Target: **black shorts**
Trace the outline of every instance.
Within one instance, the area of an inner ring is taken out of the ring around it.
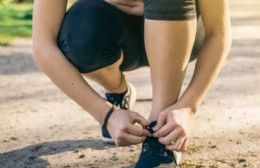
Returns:
[[[57,43],[64,56],[82,73],[88,73],[105,67],[113,64],[119,59],[122,51],[124,56],[123,62],[120,68],[123,71],[133,70],[143,66],[149,66],[144,44],[144,17],[131,15],[126,14],[112,5],[102,0],[78,0],[66,13],[57,39]],[[204,35],[198,31],[193,50],[192,59],[195,58],[202,43]],[[156,0],[148,0],[150,5]],[[153,15],[146,12],[145,17]],[[186,16],[181,19],[188,19]],[[180,2],[184,0],[176,0]],[[168,17],[164,19],[169,19]]]
[[[197,0],[144,0],[144,15],[146,19],[166,20],[181,20],[194,19],[197,15]]]

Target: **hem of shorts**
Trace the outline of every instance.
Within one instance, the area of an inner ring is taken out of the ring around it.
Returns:
[[[150,13],[151,14],[144,14],[144,18],[150,20],[174,20],[178,21],[185,20],[192,20],[196,18],[196,15],[189,16],[187,15],[183,16],[170,14],[157,14],[159,13],[154,14]]]
[[[102,64],[101,64],[98,66],[91,68],[84,70],[86,69],[80,70],[79,68],[80,73],[88,73],[99,70],[108,66],[112,65],[113,64],[120,59],[120,55],[119,57],[116,57],[116,59],[112,59]]]

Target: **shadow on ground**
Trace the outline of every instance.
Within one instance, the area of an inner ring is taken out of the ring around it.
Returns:
[[[0,55],[0,75],[14,75],[30,73],[39,72],[39,70],[35,64],[33,59],[31,55],[23,53],[15,53],[8,55],[3,55],[5,56]]]
[[[75,151],[81,148],[89,148],[97,150],[106,150],[107,147],[113,147],[112,145],[108,146],[103,143],[102,141],[95,139],[88,139],[86,140],[74,140],[56,141],[37,144],[35,145],[27,146],[23,148],[15,150],[0,154],[0,167],[3,168],[12,168],[33,167],[39,167],[43,168],[48,166],[49,164],[46,160],[39,158],[46,155],[52,155],[66,152],[71,151]]]

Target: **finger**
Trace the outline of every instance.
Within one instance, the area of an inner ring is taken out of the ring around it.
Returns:
[[[143,128],[139,126],[139,127],[135,125],[129,124],[131,125],[127,126],[127,131],[128,133],[133,135],[142,137],[143,136],[150,136],[150,133],[146,130]]]
[[[169,144],[171,145],[166,145],[166,148],[169,150],[173,150],[173,144]]]
[[[159,140],[162,144],[168,145],[174,141],[174,140],[179,139],[180,135],[181,137],[182,131],[181,129],[174,129],[172,132],[165,136],[164,137],[160,137]]]
[[[173,147],[176,151],[180,151],[181,148],[185,140],[185,138],[183,137],[181,138],[179,138],[176,142],[175,144],[174,142],[174,147]]]
[[[148,124],[148,122],[144,117],[139,114],[135,112],[130,113],[132,114],[132,122],[135,123],[136,122],[142,125],[143,127]]]
[[[155,131],[156,131],[162,127],[165,123],[167,118],[166,113],[161,112],[158,118],[158,119],[157,123],[153,129]]]
[[[145,133],[146,136],[151,137],[152,137],[152,135],[148,130],[144,129]]]
[[[165,147],[170,150],[180,151],[181,148],[185,140],[185,138],[183,137],[181,138],[179,138],[174,144],[170,144]]]
[[[156,131],[153,135],[153,136],[158,137],[162,137],[168,135],[174,128],[173,124],[172,123],[168,123],[166,124]]]
[[[146,138],[145,136],[141,137],[129,134],[126,134],[125,137],[125,139],[128,145],[138,144],[143,142]]]
[[[182,146],[180,150],[181,151],[183,152],[187,150],[189,140],[186,138],[184,141]]]

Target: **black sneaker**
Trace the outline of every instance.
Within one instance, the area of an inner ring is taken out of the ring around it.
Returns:
[[[176,167],[179,165],[181,157],[181,154],[174,151],[173,151],[166,149],[165,145],[161,144],[158,139],[159,138],[153,137],[148,137],[144,142],[142,148],[142,150],[137,163],[136,162],[135,168],[171,168]],[[152,122],[152,123],[148,125],[147,130],[148,130],[152,133],[153,133],[151,128],[156,124],[156,122]]]
[[[127,86],[127,90],[126,92],[121,94],[113,93],[105,93],[105,97],[107,101],[108,101],[112,104],[116,106],[122,108],[120,109],[132,110],[136,101],[136,90],[134,86],[130,83],[129,82]],[[102,136],[102,141],[106,143],[113,144],[114,144],[114,142],[108,131],[105,127],[103,127],[101,128]]]

